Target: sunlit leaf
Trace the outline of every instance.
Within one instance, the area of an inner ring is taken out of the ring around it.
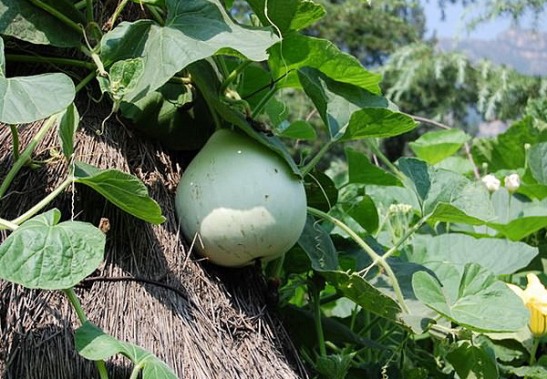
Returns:
[[[91,360],[105,360],[117,354],[121,354],[130,359],[136,367],[140,367],[143,379],[178,379],[173,370],[153,354],[138,346],[133,344],[121,341],[107,334],[99,328],[87,321],[83,325],[76,330],[74,336],[76,348],[79,354],[85,358]]]
[[[489,238],[475,238],[461,234],[452,233],[437,236],[423,235],[416,235],[413,240],[411,252],[407,257],[411,262],[418,263],[427,267],[434,271],[447,262],[460,267],[462,272],[465,265],[469,263],[476,263],[489,270],[496,275],[511,274],[526,267],[538,253],[538,249],[521,242],[513,242],[505,239]]]
[[[34,5],[30,1],[22,0],[0,0],[0,34],[11,36],[34,44],[51,45],[59,47],[76,47],[80,45],[80,41],[83,36],[83,31],[80,32],[69,27],[61,21],[45,11]],[[74,7],[74,3],[66,0],[42,0],[43,2],[64,14],[77,25],[78,23],[85,24],[85,20],[80,12]]]
[[[165,221],[160,208],[156,201],[149,197],[147,189],[142,182],[135,177],[131,175],[115,169],[107,169],[103,170],[88,164],[81,162],[76,162],[75,181],[90,187],[103,196],[115,205],[126,212],[138,218],[155,224],[159,224]]]
[[[330,140],[351,140],[372,137],[383,137],[394,136],[413,129],[417,125],[410,117],[389,108],[394,107],[387,99],[354,85],[332,80],[318,70],[311,68],[303,68],[298,71],[298,76],[307,95],[313,102],[329,132]]]
[[[75,97],[75,88],[73,82],[67,75],[60,73],[51,73],[32,76],[24,76],[9,78],[0,77],[0,122],[8,124],[16,124],[32,122],[49,116],[64,109],[72,103]]]
[[[207,0],[186,1],[166,0],[167,14],[164,26],[157,25],[154,21],[143,19],[131,23],[123,22],[103,37],[101,41],[101,56],[107,68],[116,61],[131,58],[142,58],[144,65],[142,75],[133,88],[125,94],[125,101],[135,101],[161,86],[178,72],[192,63],[220,52],[228,54],[240,53],[252,60],[259,61],[267,60],[266,50],[280,39],[269,29],[261,29],[239,26],[230,18],[218,0],[205,1]]]
[[[419,158],[431,164],[435,164],[456,153],[470,137],[466,133],[459,129],[449,129],[451,130],[431,131],[423,135],[415,141],[409,143],[409,146],[416,155]]]
[[[278,87],[300,87],[300,79],[296,74],[298,70],[307,67],[316,69],[333,80],[354,85],[379,96],[381,75],[367,71],[356,58],[339,50],[334,44],[326,40],[303,35],[298,33],[291,33],[283,37],[283,41],[270,49],[270,55],[269,64],[276,79],[286,75],[283,79],[278,82]]]
[[[516,331],[528,323],[529,314],[522,301],[506,284],[496,279],[491,272],[474,263],[466,264],[462,273],[459,268],[446,261],[435,273],[439,279],[424,271],[420,271],[414,274],[412,281],[414,292],[417,298],[428,306],[455,323],[479,331]]]
[[[273,24],[284,34],[290,30],[298,30],[303,29],[311,25],[325,15],[325,9],[321,5],[308,0],[289,0],[279,1],[255,0],[247,0],[249,4],[264,26]]]
[[[0,278],[23,285],[28,288],[38,288],[52,290],[69,288],[74,286],[96,269],[103,259],[105,243],[105,235],[97,228],[91,224],[77,221],[67,221],[59,223],[61,215],[59,210],[54,209],[36,216],[25,222],[8,236],[0,246]]]

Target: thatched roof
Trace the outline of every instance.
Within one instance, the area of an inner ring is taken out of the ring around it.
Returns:
[[[103,278],[88,282],[76,291],[90,320],[109,333],[120,339],[138,344],[165,360],[181,378],[293,378],[306,376],[284,329],[265,300],[266,285],[258,270],[253,267],[237,270],[224,270],[206,264],[197,256],[188,252],[187,245],[181,240],[174,211],[174,191],[185,163],[161,149],[159,145],[140,139],[117,122],[108,123],[102,136],[95,135],[105,114],[96,114],[92,108],[85,116],[76,147],[76,159],[104,168],[116,168],[136,175],[148,186],[150,194],[161,206],[168,221],[158,226],[152,226],[118,210],[98,195],[82,187],[76,187],[73,206],[76,219],[98,224],[101,218],[107,217],[112,227],[107,235],[107,248],[105,262],[93,276]],[[0,376],[7,379],[44,378],[96,378],[95,366],[77,355],[73,346],[73,330],[80,325],[62,292],[31,290],[0,280]],[[63,159],[53,160],[38,169],[24,168],[11,187],[10,195],[0,200],[0,214],[8,220],[26,210],[65,177],[66,163]],[[0,181],[11,164],[11,138],[8,128],[0,124]],[[128,378],[130,363],[121,356],[107,363],[113,378]],[[56,133],[50,133],[35,152],[39,160],[51,158],[51,148],[58,146]],[[71,216],[71,192],[67,191],[53,205],[61,210],[65,219]],[[40,125],[26,125],[21,130],[21,145],[25,146]],[[114,279],[119,277],[140,278],[160,284]]]

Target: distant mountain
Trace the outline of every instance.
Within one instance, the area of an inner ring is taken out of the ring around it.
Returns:
[[[535,32],[516,28],[512,28],[500,34],[494,40],[462,39],[464,40],[450,39],[439,39],[438,44],[439,48],[444,51],[458,51],[464,53],[473,60],[488,59],[495,63],[510,66],[523,74],[534,75],[547,76],[547,33],[543,32]]]

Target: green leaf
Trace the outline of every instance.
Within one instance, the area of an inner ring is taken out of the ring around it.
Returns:
[[[360,201],[355,203],[350,206],[346,206],[344,203],[344,208],[348,215],[358,222],[360,226],[364,228],[368,232],[372,234],[376,232],[379,226],[379,217],[377,209],[371,197],[365,194]]]
[[[435,164],[456,153],[470,137],[466,133],[459,129],[449,129],[451,130],[432,131],[425,134],[413,142],[408,144],[417,157],[431,164]]]
[[[306,252],[311,262],[313,269],[317,271],[334,270],[338,269],[339,266],[337,253],[333,243],[329,235],[322,227],[319,222],[315,220],[312,216],[308,216],[304,229],[298,241],[298,245]]]
[[[58,47],[78,47],[83,34],[69,27],[47,12],[33,5],[28,0],[0,0],[0,34],[11,36],[34,44],[51,45]],[[62,0],[42,0],[43,2],[52,7],[70,19],[76,24],[81,23],[83,26],[86,22],[81,13],[75,9],[73,2]]]
[[[136,345],[118,340],[106,333],[96,326],[87,321],[82,326],[75,331],[75,342],[76,348],[80,355],[89,360],[105,360],[117,354],[121,354],[130,359],[134,365],[142,370],[142,379],[177,379],[177,377],[171,368],[153,354]]]
[[[34,217],[25,222],[8,236],[0,246],[0,278],[28,287],[52,290],[71,288],[78,283],[96,269],[103,259],[105,244],[105,235],[97,228],[90,224],[77,221],[68,221],[59,223],[61,215],[59,210],[53,209]]]
[[[369,159],[366,155],[348,147],[345,150],[348,166],[349,179],[349,183],[369,184],[373,184],[387,186],[403,186],[399,179],[392,174],[371,163]]]
[[[331,379],[346,379],[348,372],[352,365],[352,361],[357,352],[353,352],[348,354],[332,354],[325,356],[321,356],[317,358],[315,365],[315,369],[321,374],[325,377]]]
[[[526,156],[525,143],[533,145],[540,142],[547,142],[547,128],[543,127],[538,123],[535,123],[533,117],[527,117],[514,124],[505,132],[494,138],[486,138],[476,139],[473,143],[472,151],[474,160],[479,167],[486,163],[490,172],[495,172],[504,169],[518,169],[524,167]]]
[[[413,158],[401,158],[398,162],[401,171],[411,180],[407,185],[416,192],[423,203],[423,209],[424,215],[429,215],[431,221],[457,222],[479,225],[494,218],[494,212],[491,205],[488,191],[482,183],[471,181],[458,173],[432,167],[420,160]]]
[[[475,345],[470,342],[472,341],[465,340],[463,341],[458,341],[455,348],[449,352],[446,356],[447,361],[452,365],[460,378],[482,378],[486,379],[493,378],[500,378],[495,355],[487,346],[481,345]]]
[[[51,73],[32,76],[23,76],[11,78],[0,77],[0,122],[8,124],[12,124],[29,123],[49,116],[66,108],[72,103],[75,97],[75,88],[73,82],[67,75],[60,73]]]
[[[338,197],[338,191],[334,183],[330,177],[319,171],[313,171],[304,178],[307,201],[308,206],[327,212],[337,203]]]
[[[89,186],[115,205],[126,212],[142,220],[155,224],[159,224],[165,221],[159,206],[153,199],[149,197],[147,189],[142,182],[135,177],[131,175],[115,169],[108,169],[102,170],[98,168],[82,162],[77,162],[75,172],[75,182]]]
[[[63,113],[60,120],[58,132],[62,143],[62,151],[66,158],[70,158],[74,151],[74,137],[79,124],[80,117],[76,106],[72,102]]]
[[[219,53],[234,54],[234,50],[252,60],[261,61],[268,59],[266,50],[280,39],[268,29],[259,29],[240,26],[232,21],[218,0],[202,0],[188,1],[166,0],[167,14],[164,27],[150,20],[139,20],[133,23],[123,22],[103,37],[101,41],[101,58],[107,68],[116,61],[131,58],[142,58],[144,65],[142,75],[133,89],[126,93],[124,99],[129,102],[136,101],[162,85],[178,72],[192,63]]]
[[[437,271],[436,274],[441,283],[430,274],[424,271],[416,272],[412,279],[412,283],[415,295],[420,301],[455,323],[477,331],[490,331],[507,332],[517,330],[527,324],[529,315],[520,298],[504,283],[498,280],[489,271],[474,263],[466,264],[462,273],[458,267],[446,261]]]
[[[547,143],[544,142],[533,146],[529,149],[528,154],[528,162],[529,168],[533,176],[540,184],[547,185]]]
[[[0,37],[0,78],[4,78],[6,75],[5,57],[4,54],[4,42],[1,36]]]
[[[141,57],[122,60],[114,62],[109,70],[108,80],[110,94],[111,93],[115,101],[118,101],[124,97],[127,93],[132,91],[137,86],[138,82],[142,76],[144,69],[144,63]]]
[[[402,158],[398,160],[398,165],[401,171],[411,180],[413,184],[412,189],[414,189],[416,193],[422,201],[425,200],[429,192],[431,185],[431,180],[430,176],[429,169],[426,163],[420,160],[412,158]]]
[[[281,137],[288,138],[303,140],[313,140],[317,138],[315,130],[311,124],[305,121],[301,120],[296,121],[286,125],[280,124],[276,129],[276,134]]]
[[[397,302],[377,289],[356,273],[351,274],[339,271],[326,271],[321,273],[329,283],[335,287],[345,296],[363,308],[379,316],[399,322],[399,318],[402,311]]]
[[[331,140],[350,140],[371,137],[383,137],[394,136],[413,129],[417,125],[410,117],[387,108],[393,105],[385,98],[351,84],[336,81],[329,78],[318,70],[306,67],[298,70],[298,76],[306,93],[313,102],[328,130]]]
[[[320,5],[308,0],[296,0],[270,1],[266,4],[266,0],[249,0],[247,1],[264,26],[274,24],[276,28],[284,34],[290,30],[300,30],[310,26],[325,15],[325,9]],[[267,9],[267,16],[265,13]]]
[[[436,236],[424,235],[416,235],[413,240],[412,247],[412,252],[407,255],[409,261],[420,264],[436,272],[439,267],[448,262],[453,265],[462,268],[458,269],[463,273],[464,266],[469,263],[476,263],[489,270],[496,275],[511,274],[526,267],[538,253],[538,249],[521,242],[514,242],[503,239],[489,238],[477,239],[466,235],[453,233]]]
[[[223,118],[225,122],[236,126],[249,136],[278,154],[282,157],[289,166],[295,175],[301,176],[301,172],[284,144],[277,137],[257,132],[249,122],[245,115],[229,107],[225,102],[221,101],[218,95],[220,88],[220,83],[217,76],[216,71],[207,61],[203,60],[190,65],[188,68],[193,80],[200,90],[210,109],[214,110]]]
[[[505,188],[501,188],[492,195],[491,200],[495,215],[486,225],[512,240],[519,240],[543,228],[547,227],[547,199],[540,201],[525,201],[516,196],[512,196]]]
[[[281,78],[283,74],[287,76],[277,84],[279,88],[288,87],[300,88],[300,79],[296,72],[303,67],[316,69],[333,80],[354,85],[376,95],[380,94],[380,87],[381,75],[367,71],[355,57],[342,52],[332,43],[324,39],[315,38],[296,33],[290,33],[284,37],[283,41],[270,48],[269,64],[275,78]]]

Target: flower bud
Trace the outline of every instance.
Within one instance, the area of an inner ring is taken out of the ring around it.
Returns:
[[[488,191],[493,192],[497,191],[500,187],[500,182],[494,175],[490,174],[488,174],[482,178],[482,181],[488,190]]]
[[[505,177],[504,182],[505,186],[509,192],[513,192],[517,191],[520,186],[520,178],[518,174],[512,174],[510,175]]]

